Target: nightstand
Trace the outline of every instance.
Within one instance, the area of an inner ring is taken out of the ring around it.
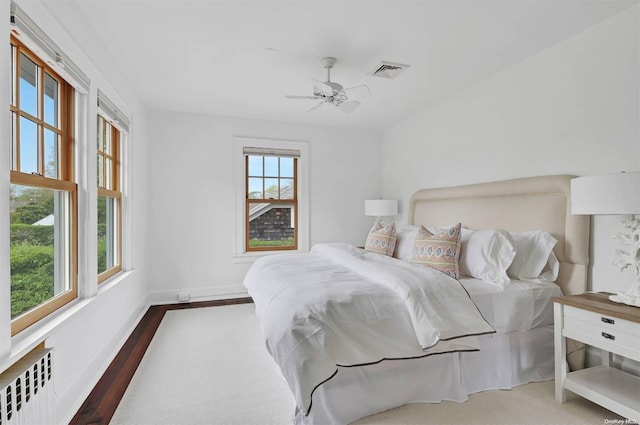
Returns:
[[[611,366],[612,353],[640,362],[640,308],[615,303],[608,300],[608,293],[587,293],[583,294],[554,298],[555,358],[555,400],[562,403],[566,402],[566,390],[573,392],[631,420],[640,421],[640,378],[627,373]],[[602,349],[602,365],[568,373],[566,359],[566,337]]]

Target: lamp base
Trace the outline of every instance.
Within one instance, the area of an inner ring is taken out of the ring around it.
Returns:
[[[627,215],[621,224],[625,230],[615,237],[629,248],[616,250],[614,257],[614,262],[621,271],[630,266],[631,266],[636,276],[635,282],[628,288],[626,292],[610,296],[609,299],[614,302],[626,304],[631,306],[640,307],[640,215]]]

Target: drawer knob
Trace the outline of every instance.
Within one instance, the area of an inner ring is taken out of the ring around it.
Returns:
[[[604,323],[609,324],[615,324],[615,320],[613,319],[608,318],[604,317],[601,317],[601,321]]]
[[[604,332],[602,332],[602,336],[607,339],[611,340],[615,340],[615,336]]]

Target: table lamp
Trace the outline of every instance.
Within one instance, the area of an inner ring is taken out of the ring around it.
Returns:
[[[382,217],[390,216],[394,216],[398,214],[398,201],[389,199],[378,199],[374,200],[365,200],[364,208],[366,216],[376,216],[376,222],[381,221]]]
[[[622,172],[622,173],[594,176],[587,176],[571,179],[571,213],[587,215],[625,215],[621,223],[623,230],[615,236],[625,248],[615,250],[613,262],[621,271],[631,266],[635,273],[635,281],[626,292],[612,295],[608,298],[612,301],[640,307],[640,217],[636,214],[640,214],[640,172]]]

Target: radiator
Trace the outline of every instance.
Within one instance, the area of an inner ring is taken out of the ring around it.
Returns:
[[[13,365],[0,375],[0,425],[47,425],[55,423],[55,419],[53,353],[51,349],[41,349],[32,352]]]

